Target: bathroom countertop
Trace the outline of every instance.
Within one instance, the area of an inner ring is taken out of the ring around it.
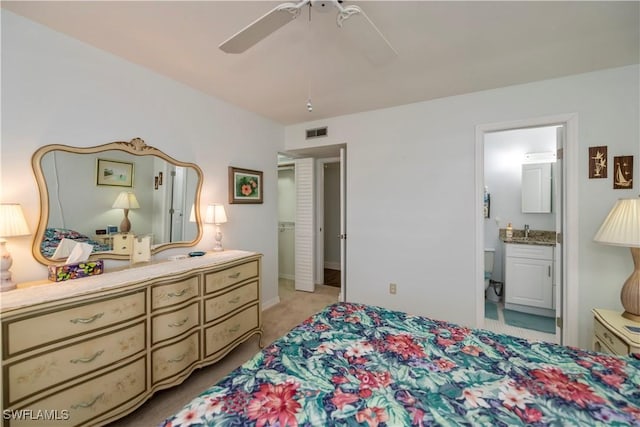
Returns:
[[[499,239],[505,243],[537,245],[544,246],[556,246],[556,231],[530,230],[528,239],[525,236],[524,230],[513,230],[513,236],[510,240],[506,238],[506,229],[499,229]]]

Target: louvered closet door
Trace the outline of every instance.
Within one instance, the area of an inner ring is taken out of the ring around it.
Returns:
[[[296,211],[295,230],[295,289],[301,291],[314,292],[315,288],[314,283],[314,232],[315,228],[314,213],[315,208],[314,181],[314,159],[309,158],[295,160]]]

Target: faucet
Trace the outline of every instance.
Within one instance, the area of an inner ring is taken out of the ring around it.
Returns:
[[[530,238],[529,237],[530,228],[528,224],[525,224],[524,227],[524,238],[526,239]]]

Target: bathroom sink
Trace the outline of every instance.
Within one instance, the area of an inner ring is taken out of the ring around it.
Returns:
[[[505,229],[499,229],[499,239],[506,243],[525,244],[531,245],[552,246],[556,245],[556,231],[536,230],[529,230],[527,234],[526,230],[518,229],[512,231],[513,235],[510,239],[507,239]]]
[[[506,243],[527,244],[534,245],[555,246],[555,242],[553,240],[528,237],[514,237],[509,240],[505,239],[504,242]]]

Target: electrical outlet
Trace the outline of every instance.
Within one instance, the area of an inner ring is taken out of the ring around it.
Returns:
[[[394,283],[390,283],[389,286],[389,293],[395,295],[397,291],[397,285]]]

